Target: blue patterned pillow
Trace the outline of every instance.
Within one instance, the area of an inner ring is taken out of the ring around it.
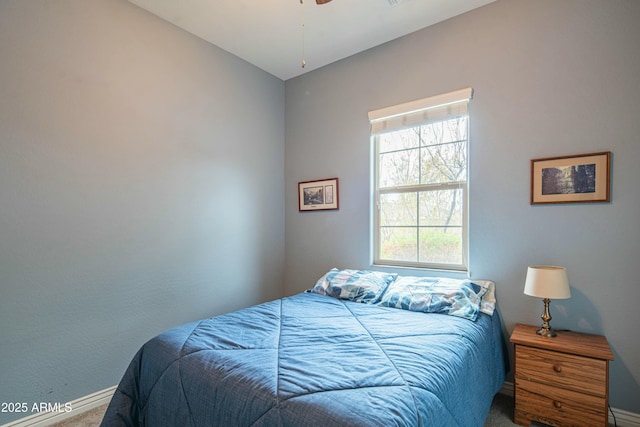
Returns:
[[[341,299],[364,303],[376,303],[385,291],[390,283],[394,281],[397,276],[395,273],[387,273],[363,270],[341,270],[333,268],[319,279],[310,291],[316,293],[330,296]]]
[[[495,283],[491,281],[483,280],[473,280],[473,283],[482,287],[486,290],[482,296],[481,299],[480,311],[485,313],[492,316],[495,309],[496,304],[495,291]]]
[[[489,311],[488,305],[483,306],[482,298],[489,290],[489,282],[475,283],[471,281],[441,278],[401,276],[390,285],[378,305],[415,311],[446,314],[460,317],[475,321],[482,307]]]

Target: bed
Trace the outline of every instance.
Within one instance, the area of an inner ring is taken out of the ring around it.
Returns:
[[[101,426],[323,426],[483,426],[493,398],[502,386],[507,366],[500,318],[496,309],[493,282],[409,277],[377,272],[332,269],[306,292],[171,329],[145,343],[130,363],[107,409]]]

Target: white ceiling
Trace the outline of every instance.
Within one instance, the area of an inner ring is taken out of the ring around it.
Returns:
[[[426,27],[496,0],[335,0],[325,5],[316,5],[315,0],[281,0],[128,0],[140,7],[284,80],[291,78]],[[303,59],[307,62],[305,68],[300,67]],[[304,56],[303,51],[303,21],[304,25]]]

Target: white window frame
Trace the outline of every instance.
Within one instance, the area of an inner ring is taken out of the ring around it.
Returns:
[[[373,151],[373,191],[372,212],[373,222],[372,239],[373,243],[372,252],[374,265],[432,269],[436,270],[469,271],[469,217],[468,213],[469,157],[469,122],[468,105],[473,95],[473,88],[466,88],[460,90],[369,112],[369,118],[371,125],[371,136]],[[381,244],[380,239],[381,230],[380,223],[380,198],[382,194],[410,192],[418,194],[424,191],[446,190],[448,189],[462,189],[462,263],[458,264],[425,262],[414,262],[382,259],[380,255]],[[378,142],[380,134],[418,126],[467,115],[467,145],[466,180],[462,182],[449,182],[441,184],[420,184],[389,188],[379,188],[380,167],[379,162],[380,156]]]

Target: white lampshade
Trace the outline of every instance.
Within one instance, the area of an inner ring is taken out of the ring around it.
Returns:
[[[527,272],[524,293],[528,295],[541,298],[558,299],[566,299],[571,297],[566,268],[554,266],[529,266]]]

